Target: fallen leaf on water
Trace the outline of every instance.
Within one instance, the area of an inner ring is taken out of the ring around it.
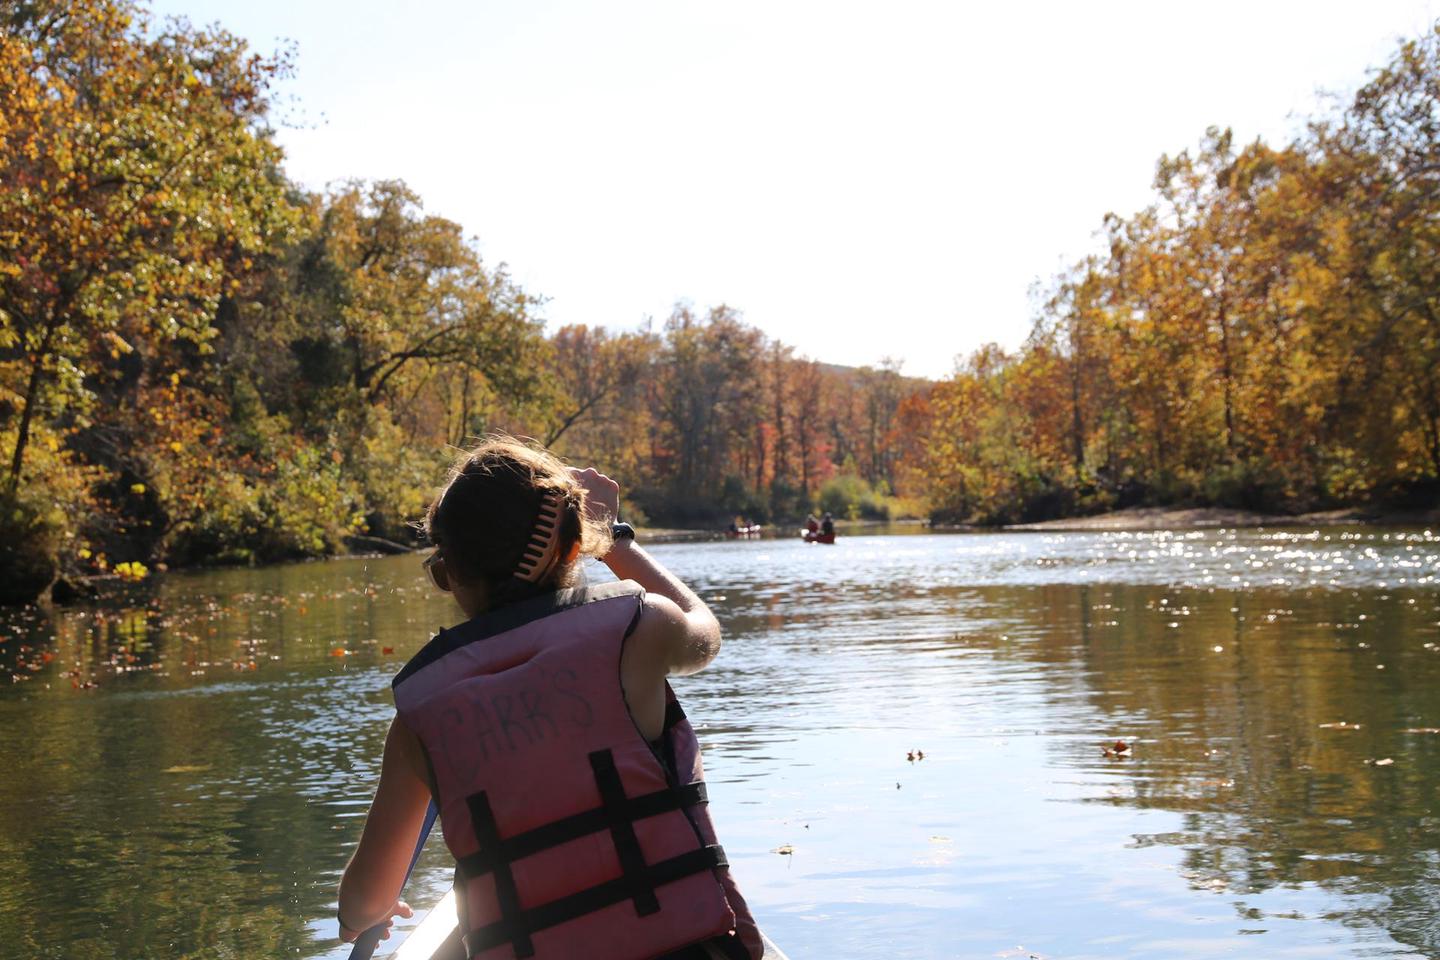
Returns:
[[[331,650],[331,655],[335,657],[342,657],[347,655],[349,651],[342,647],[336,647]]]
[[[1381,759],[1368,759],[1364,762],[1368,765],[1377,766],[1389,766],[1394,764],[1393,758],[1385,758]]]
[[[1122,740],[1117,740],[1111,745],[1104,746],[1102,749],[1104,756],[1114,758],[1125,758],[1131,755],[1131,746]]]
[[[382,649],[382,654],[387,655],[393,654],[394,650],[393,646],[383,646]]]
[[[784,855],[788,856],[793,855],[794,849],[792,845],[786,844],[776,848],[772,852],[780,855]]]
[[[168,774],[177,774],[202,772],[211,769],[211,765],[207,764],[205,765],[176,765],[165,769],[161,772]]]

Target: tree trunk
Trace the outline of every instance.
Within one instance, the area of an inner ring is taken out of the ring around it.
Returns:
[[[467,368],[464,372],[459,428],[457,432],[457,446],[464,446],[469,431],[470,413],[470,404],[472,373]]]
[[[39,347],[32,355],[30,372],[24,396],[20,422],[13,451],[8,485],[11,493],[18,492],[23,466],[24,458],[41,386],[43,382],[43,366],[56,330],[59,324],[53,312],[45,328],[45,334]]]
[[[18,491],[23,465],[25,449],[27,445],[42,376],[42,354],[37,354],[33,359],[24,398],[20,421],[12,456],[9,479],[10,492],[14,493]]]
[[[1223,394],[1226,448],[1233,458],[1235,447],[1235,433],[1233,407],[1233,377],[1226,305],[1223,294],[1219,298],[1219,313],[1218,317],[1221,353],[1221,369],[1223,381]]]

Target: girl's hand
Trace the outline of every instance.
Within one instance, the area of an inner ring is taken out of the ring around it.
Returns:
[[[403,900],[397,900],[388,912],[389,916],[384,922],[384,928],[380,935],[380,940],[388,940],[395,916],[410,918],[414,916],[412,908]],[[354,942],[365,931],[352,929],[344,925],[344,920],[339,920],[340,938],[343,942]]]
[[[614,521],[618,515],[619,488],[615,481],[592,468],[582,469],[570,468],[571,475],[585,490],[586,514],[590,519],[608,524]]]

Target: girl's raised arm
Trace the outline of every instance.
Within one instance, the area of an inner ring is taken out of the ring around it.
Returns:
[[[654,660],[660,676],[694,673],[709,664],[720,651],[721,636],[718,622],[703,600],[631,539],[617,540],[603,560],[620,579],[635,580],[649,593],[645,614],[634,639],[654,649]],[[586,490],[586,511],[593,518],[607,522],[615,520],[618,510],[618,483],[589,467],[571,471]]]

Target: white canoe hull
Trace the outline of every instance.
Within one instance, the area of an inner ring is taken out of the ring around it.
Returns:
[[[450,890],[410,934],[392,956],[397,960],[463,960],[463,949],[458,949],[457,922],[454,891]],[[766,936],[764,960],[789,960]]]

